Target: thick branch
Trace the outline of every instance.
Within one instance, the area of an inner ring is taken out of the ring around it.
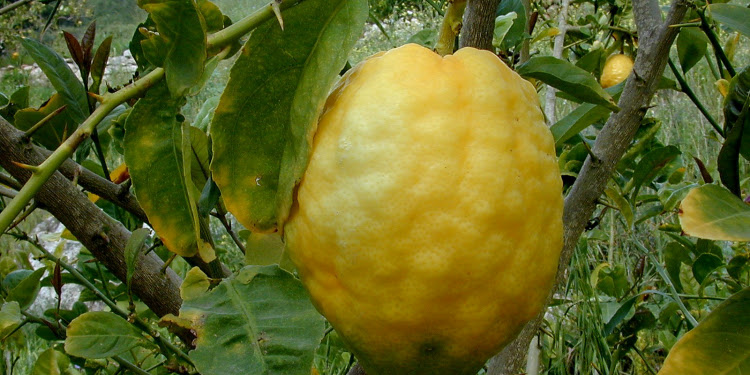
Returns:
[[[93,193],[111,202],[127,211],[143,222],[148,223],[149,221],[145,213],[137,201],[134,195],[131,194],[129,189],[122,185],[117,185],[72,161],[74,160],[66,159],[58,170],[71,181],[77,173],[78,176],[77,181],[80,186]],[[183,258],[192,266],[198,267],[208,275],[213,278],[221,278],[228,277],[232,272],[217,260],[215,264],[208,264],[198,255],[191,257]],[[50,156],[52,152],[43,148],[35,146],[29,146],[46,158]]]
[[[460,35],[460,47],[474,47],[480,49],[493,50],[492,42],[494,29],[494,22],[496,11],[500,0],[468,0],[464,16],[462,31]]]
[[[129,231],[98,208],[65,177],[59,172],[55,172],[35,196],[36,201],[63,223],[90,252],[119,279],[124,281],[126,277],[126,266],[124,258],[124,250],[130,235]],[[182,302],[179,292],[180,278],[170,268],[164,273],[159,272],[164,262],[153,253],[139,257],[132,282],[132,290],[155,313],[160,316],[170,313],[177,314]],[[23,133],[17,130],[0,117],[0,147],[3,151],[0,161],[0,165],[15,178],[24,183],[31,177],[31,172],[13,163],[14,162],[30,165],[39,165],[47,157],[23,140]]]
[[[566,271],[579,238],[587,222],[596,207],[596,201],[600,197],[618,162],[629,146],[646,112],[659,80],[666,66],[670,48],[679,29],[668,26],[681,22],[687,8],[686,0],[674,0],[665,22],[661,23],[659,15],[650,13],[659,4],[654,0],[636,0],[634,4],[634,11],[639,29],[641,44],[633,72],[629,77],[618,105],[622,111],[612,115],[597,137],[593,150],[598,159],[587,158],[581,171],[565,201],[564,218],[564,246],[560,257],[556,285],[564,285],[567,275]],[[511,374],[519,367],[530,341],[542,321],[542,314],[525,327],[518,339],[510,345],[490,362],[489,375]],[[551,293],[547,301],[553,297]]]
[[[73,161],[74,160],[67,159],[58,170],[66,177],[72,180],[75,175],[78,174],[78,184],[87,190],[121,207],[132,214],[141,221],[148,222],[148,218],[133,195],[126,189],[122,186],[115,184]],[[45,158],[48,158],[53,152],[36,146],[31,146]]]

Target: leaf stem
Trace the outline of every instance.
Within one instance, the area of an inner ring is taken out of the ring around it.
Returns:
[[[77,130],[46,159],[38,168],[17,195],[0,213],[0,233],[4,232],[42,186],[54,173],[73,153],[79,144],[85,139],[90,137],[95,128],[114,108],[130,99],[143,95],[146,91],[164,77],[164,68],[157,68],[132,84],[114,93],[105,95],[100,106],[79,126]],[[267,20],[275,17],[271,3],[234,24],[208,37],[208,49],[215,47],[222,47],[238,39]],[[297,4],[298,0],[284,0],[280,5],[280,9],[285,9]]]
[[[110,174],[106,161],[103,149],[102,149],[98,134],[98,131],[95,126],[91,134],[91,138],[95,148],[95,152],[98,158],[101,165],[104,176],[108,181],[111,181]]]
[[[716,121],[707,110],[701,101],[697,97],[688,84],[675,65],[671,58],[668,61],[669,66],[680,85],[681,91],[686,94],[699,110],[719,135],[725,138],[725,135],[723,130]]]
[[[133,323],[137,327],[152,337],[161,348],[163,353],[166,357],[171,352],[176,353],[179,357],[192,365],[192,360],[185,353],[168,341],[163,339],[158,331],[154,330],[145,322],[137,316],[130,316],[127,311],[120,308],[114,301],[109,298],[84,276],[74,267],[58,258],[46,249],[35,239],[33,239],[24,233],[20,235],[12,235],[18,238],[26,241],[42,252],[45,257],[54,262],[59,262],[60,266],[70,273],[72,276],[104,302],[111,310],[114,313]]]
[[[268,20],[276,17],[273,9],[272,2],[268,4],[260,9],[228,27],[217,32],[208,37],[207,49],[222,47],[233,42],[246,34]],[[286,9],[300,2],[300,0],[282,0],[278,7],[282,10]]]
[[[435,50],[440,56],[445,56],[453,53],[454,50],[456,37],[461,29],[463,21],[463,16],[466,6],[466,0],[450,0],[442,22]]]
[[[648,257],[657,270],[660,275],[668,286],[670,290],[672,299],[676,302],[688,321],[692,328],[698,325],[697,320],[692,315],[682,301],[673,283],[665,270],[653,254],[638,240],[634,238],[634,243],[636,247]]]
[[[33,135],[33,134],[46,124],[53,118],[59,114],[66,109],[67,105],[63,105],[55,110],[51,113],[46,116],[30,128],[24,132],[24,138],[30,139]]]

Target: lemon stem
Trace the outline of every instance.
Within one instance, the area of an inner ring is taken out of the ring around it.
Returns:
[[[454,50],[456,38],[463,24],[463,16],[466,5],[466,0],[451,0],[445,13],[435,49],[438,54],[442,56],[452,54]]]

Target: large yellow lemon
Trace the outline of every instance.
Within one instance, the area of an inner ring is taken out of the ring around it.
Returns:
[[[600,79],[601,86],[604,88],[614,86],[624,81],[630,74],[633,68],[634,63],[631,58],[623,54],[616,54],[609,57],[605,63]]]
[[[295,203],[284,231],[288,250],[315,305],[345,340],[369,375],[452,375],[473,374],[517,334],[524,324],[541,310],[555,274],[562,242],[562,194],[553,138],[545,125],[534,88],[489,52],[466,48],[444,58],[418,45],[408,45],[373,56],[347,73],[329,97],[319,121],[310,163],[299,187]]]

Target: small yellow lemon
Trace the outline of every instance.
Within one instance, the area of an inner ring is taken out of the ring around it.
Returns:
[[[372,57],[348,72],[333,90],[320,117],[309,166],[298,188],[296,200],[284,231],[290,255],[317,309],[328,319],[359,360],[368,375],[473,375],[489,358],[515,337],[525,323],[541,310],[555,275],[562,242],[562,188],[552,135],[546,127],[534,88],[489,52],[466,48],[444,58],[423,47],[411,44]]]
[[[601,86],[604,88],[614,86],[624,81],[631,73],[634,63],[631,58],[623,54],[616,54],[609,57],[605,63],[600,79]]]

